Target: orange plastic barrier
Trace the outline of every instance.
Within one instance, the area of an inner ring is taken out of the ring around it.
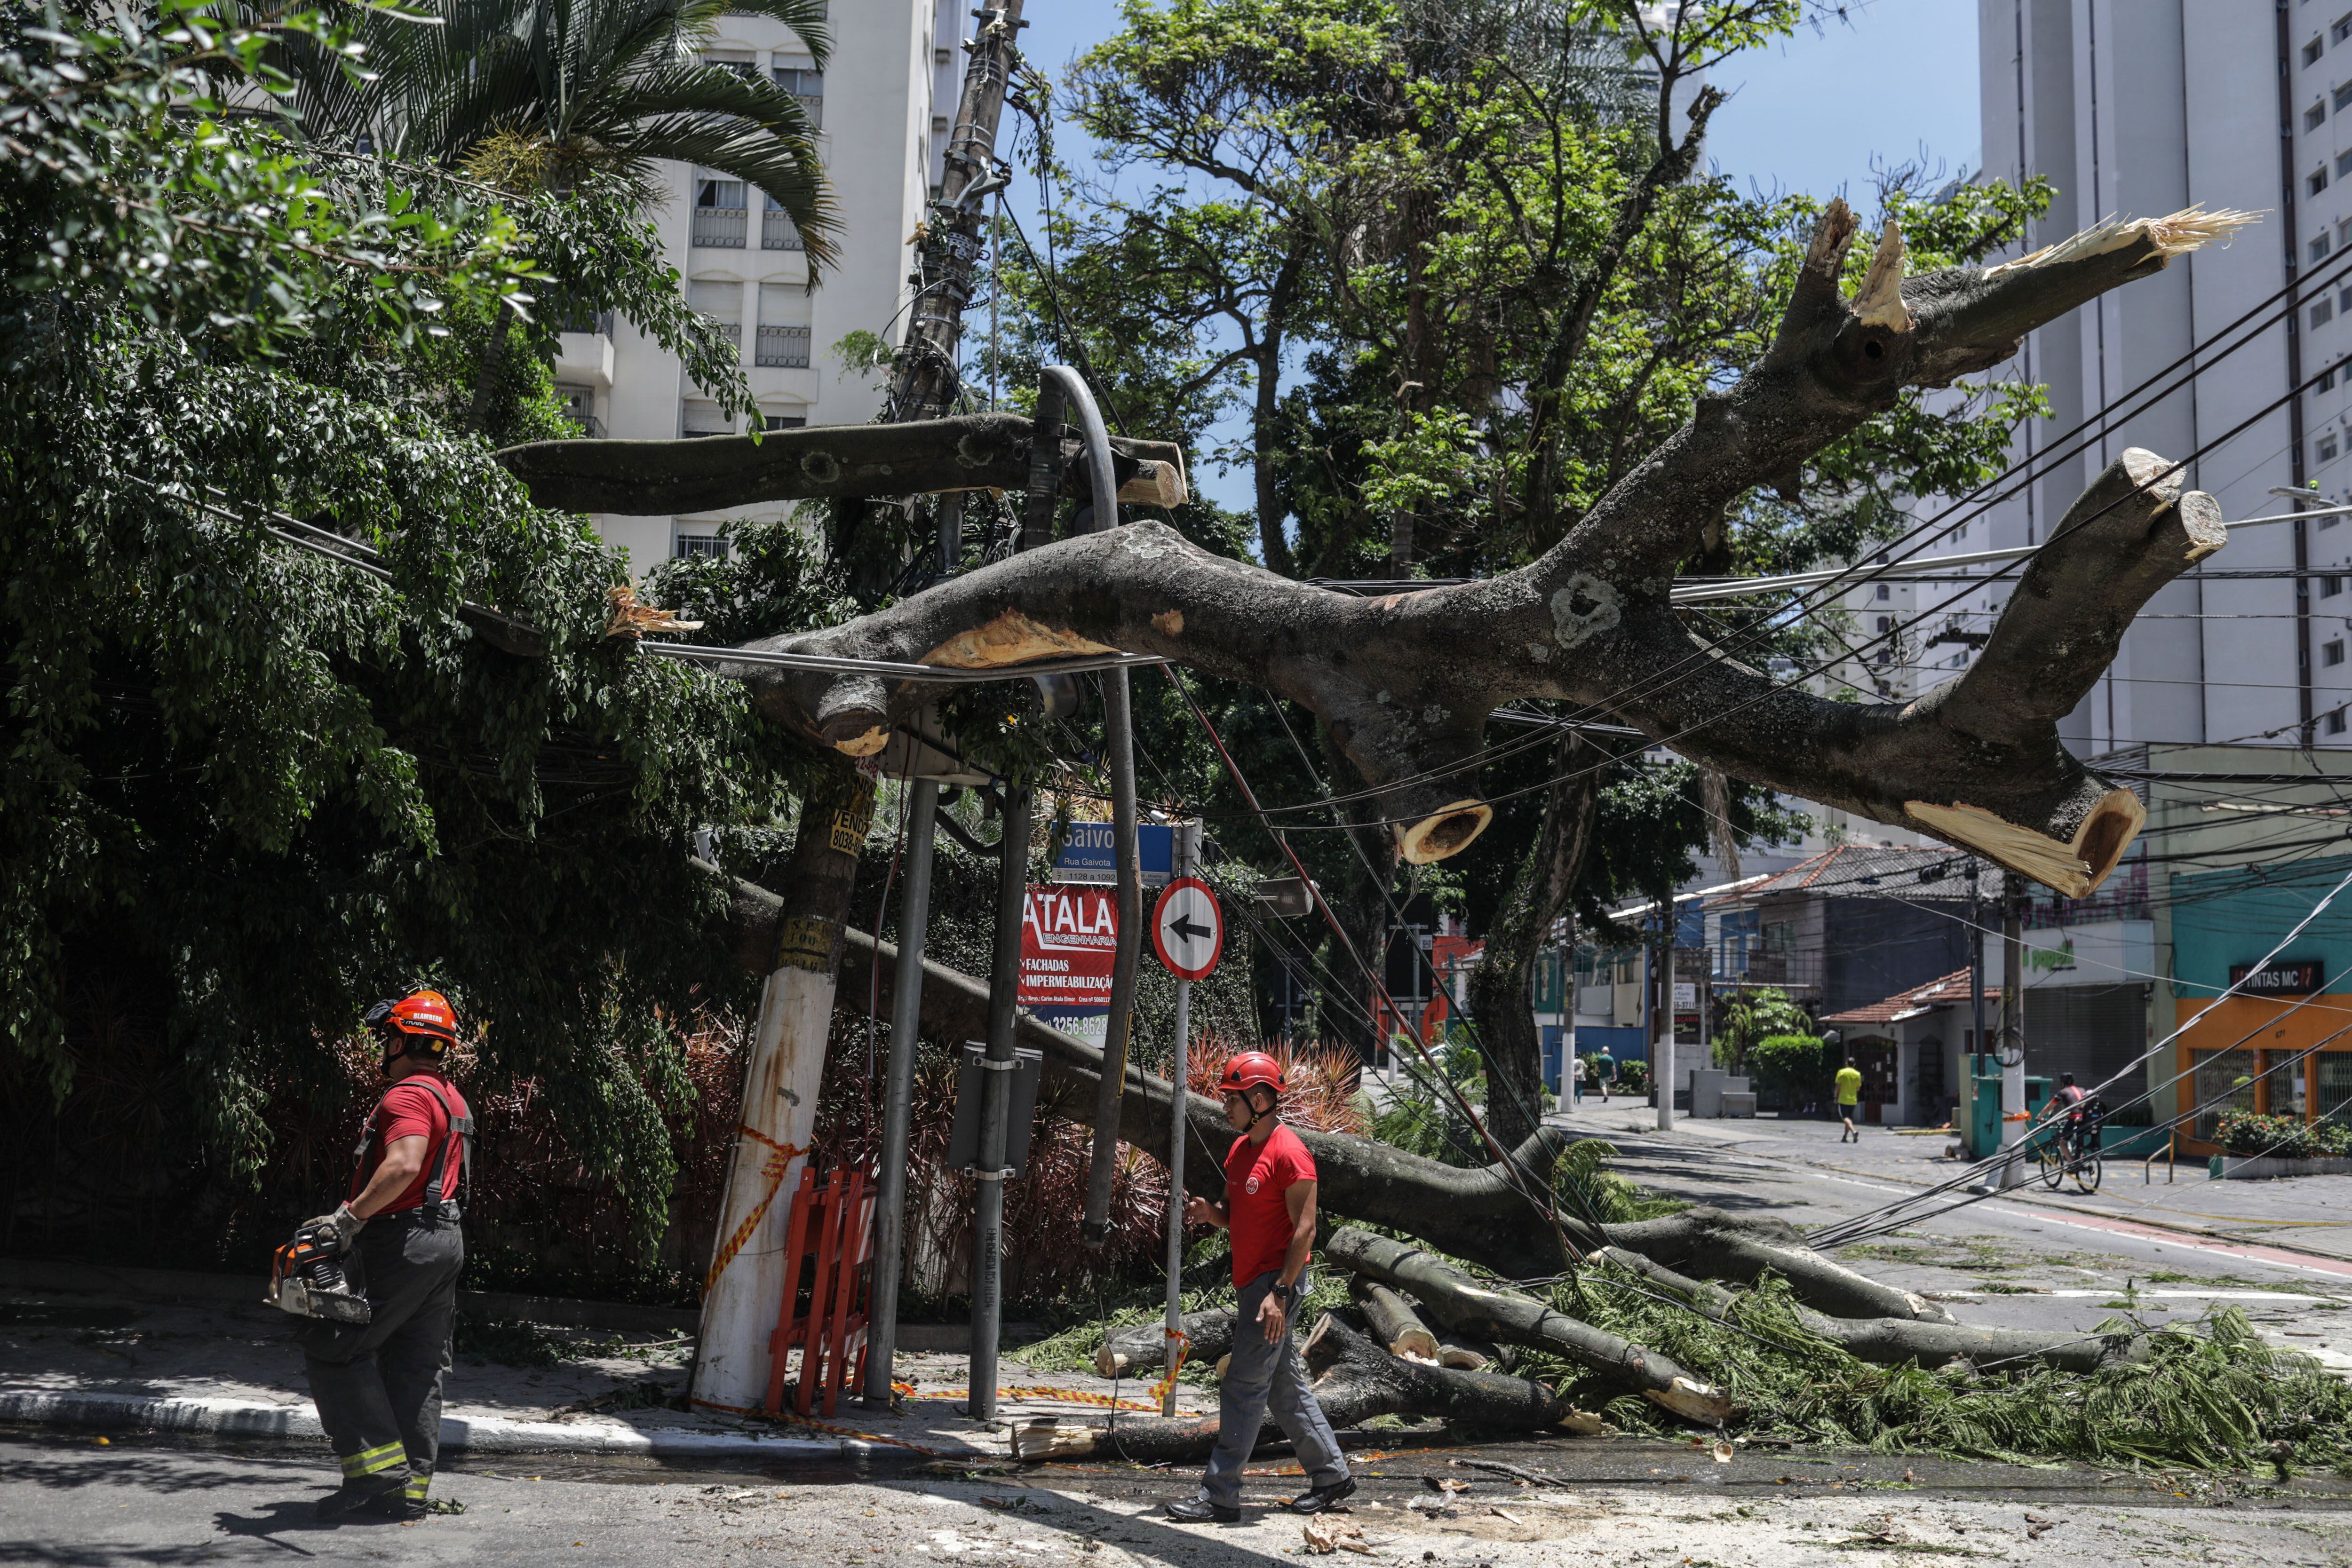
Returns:
[[[790,1350],[803,1352],[790,1412],[805,1418],[814,1404],[826,1417],[835,1415],[845,1382],[862,1385],[866,1354],[874,1197],[872,1180],[865,1170],[836,1168],[820,1189],[814,1171],[804,1166],[787,1221],[785,1291],[771,1342],[771,1371],[764,1409],[784,1416],[784,1388]],[[800,1281],[814,1270],[804,1305]]]

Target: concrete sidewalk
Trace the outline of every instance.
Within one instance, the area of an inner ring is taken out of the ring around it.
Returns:
[[[542,1301],[543,1316],[636,1322],[636,1329],[528,1322],[512,1312],[479,1319],[489,1332],[469,1351],[464,1333],[446,1387],[442,1444],[454,1451],[751,1458],[765,1461],[1007,1457],[1007,1427],[1037,1415],[1101,1416],[1098,1404],[1026,1391],[1040,1386],[1083,1396],[1111,1396],[1113,1385],[1087,1374],[1036,1375],[1015,1356],[1002,1362],[1000,1388],[1024,1390],[1002,1399],[993,1426],[971,1421],[961,1402],[969,1359],[961,1353],[901,1352],[895,1372],[916,1390],[895,1412],[871,1411],[847,1396],[828,1423],[748,1418],[670,1407],[686,1385],[692,1339],[659,1320],[691,1323],[692,1314],[599,1303]],[[259,1283],[233,1277],[0,1262],[0,1421],[98,1430],[143,1430],[249,1440],[323,1442],[289,1317],[259,1301]],[[1147,1386],[1129,1379],[1118,1385],[1118,1397],[1137,1401]],[[1202,1409],[1197,1389],[1180,1387],[1180,1409]]]

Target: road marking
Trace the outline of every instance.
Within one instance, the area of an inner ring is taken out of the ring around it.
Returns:
[[[2133,1287],[2129,1292],[2140,1298],[2212,1299],[2255,1301],[2334,1301],[2341,1299],[2315,1293],[2233,1289],[2152,1289]],[[2113,1298],[2126,1293],[2124,1288],[2097,1289],[2035,1289],[2023,1293],[2059,1298]],[[1964,1297],[1972,1300],[1987,1300],[2008,1297],[2013,1292],[1976,1290],[1953,1290],[1935,1292],[1939,1299]]]

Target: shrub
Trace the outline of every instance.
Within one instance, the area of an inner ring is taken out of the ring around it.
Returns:
[[[1823,1042],[1819,1037],[1808,1034],[1778,1034],[1762,1038],[1752,1047],[1748,1060],[1759,1075],[1785,1086],[1797,1087],[1809,1084],[1818,1078],[1823,1069]]]
[[[2234,1110],[2222,1113],[2219,1120],[2216,1138],[2227,1154],[2245,1157],[2263,1155],[2287,1159],[2352,1155],[2352,1130],[2336,1122],[2308,1123],[2297,1116]]]
[[[1649,1087],[1650,1066],[1646,1061],[1637,1059],[1619,1063],[1617,1073],[1617,1084],[1622,1091],[1631,1093],[1645,1092]]]

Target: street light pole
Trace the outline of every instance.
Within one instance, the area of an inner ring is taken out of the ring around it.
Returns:
[[[1167,1248],[1167,1276],[1163,1370],[1168,1375],[1168,1387],[1161,1399],[1162,1416],[1175,1416],[1176,1387],[1174,1378],[1181,1353],[1181,1283],[1184,1246],[1184,1179],[1187,1148],[1187,1110],[1189,1073],[1189,1012],[1192,981],[1179,977],[1176,983],[1171,1079],[1172,1083],[1169,1170],[1170,1174]],[[1180,823],[1175,828],[1171,874],[1179,879],[1192,874],[1199,823]]]

